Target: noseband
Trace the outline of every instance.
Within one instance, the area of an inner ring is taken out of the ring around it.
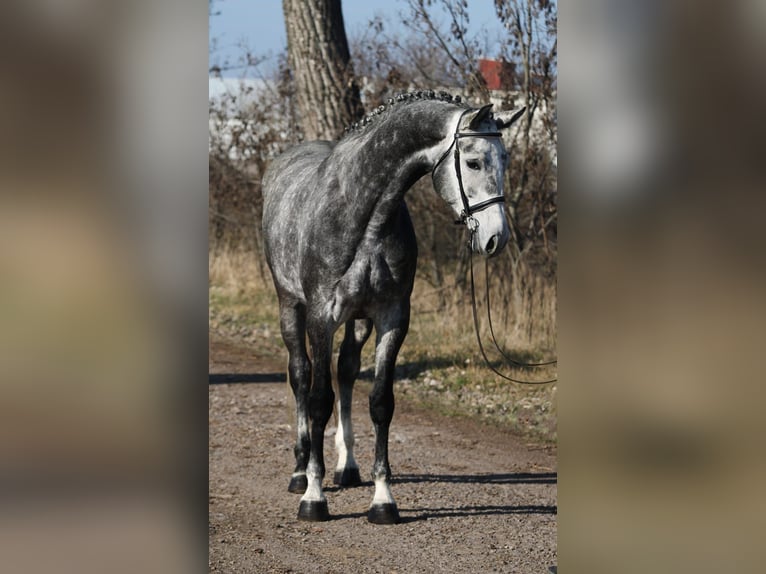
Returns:
[[[495,203],[503,203],[505,200],[504,195],[495,196],[471,205],[465,192],[462,178],[462,174],[460,164],[460,152],[459,139],[471,137],[502,137],[501,132],[466,132],[456,131],[453,140],[450,145],[434,166],[432,170],[432,178],[436,170],[447,157],[454,146],[454,159],[455,171],[458,182],[463,209],[458,220],[455,221],[456,224],[466,224],[472,233],[478,225],[476,221],[472,216],[475,213],[482,210]],[[468,109],[462,113],[458,122],[458,130],[464,114],[472,110]]]

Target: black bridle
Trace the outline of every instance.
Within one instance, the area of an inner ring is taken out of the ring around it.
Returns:
[[[459,139],[471,137],[502,137],[501,132],[460,132],[460,124],[464,115],[472,109],[468,109],[463,111],[458,121],[458,126],[453,139],[450,145],[435,164],[432,170],[432,178],[436,170],[447,157],[454,147],[454,159],[455,171],[458,183],[463,209],[458,220],[455,221],[456,224],[465,224],[474,231],[477,224],[472,215],[477,212],[482,210],[495,203],[502,203],[506,200],[502,194],[479,202],[471,205],[465,192],[463,182],[460,161],[460,152]]]
[[[475,330],[480,351],[488,367],[497,375],[511,382],[528,385],[538,385],[554,383],[557,378],[539,381],[527,381],[515,379],[501,373],[493,367],[488,358],[481,340],[476,301],[472,249],[474,235],[478,227],[478,221],[471,215],[496,203],[504,203],[505,199],[503,194],[487,199],[471,205],[464,189],[461,172],[459,139],[470,137],[502,137],[501,132],[459,132],[461,122],[464,115],[472,110],[468,109],[462,113],[458,122],[458,128],[450,145],[435,164],[432,170],[432,176],[454,147],[454,155],[455,171],[458,182],[463,209],[456,224],[465,224],[469,232],[469,238],[468,247],[469,251],[472,307]],[[485,262],[486,295],[488,320],[493,343],[500,354],[508,363],[516,366],[529,368],[539,367],[557,364],[556,360],[538,363],[525,363],[517,361],[507,356],[500,348],[495,337],[490,310],[489,289],[489,273],[488,262]]]

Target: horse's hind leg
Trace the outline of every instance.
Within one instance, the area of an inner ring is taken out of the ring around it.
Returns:
[[[368,521],[378,524],[390,524],[399,522],[398,510],[390,489],[391,474],[388,457],[388,444],[390,423],[393,417],[395,403],[393,389],[395,362],[409,326],[409,301],[392,308],[380,318],[376,318],[376,362],[374,386],[369,398],[371,416],[376,434],[375,455],[372,476],[375,486],[375,494],[368,512]]]
[[[361,481],[358,466],[353,456],[354,438],[351,416],[351,402],[354,383],[359,373],[361,350],[369,337],[372,329],[372,320],[365,319],[348,321],[345,326],[345,334],[340,349],[338,364],[339,418],[335,441],[336,449],[338,453],[338,460],[334,476],[334,483],[345,487],[359,485]]]
[[[308,357],[306,347],[306,311],[303,305],[297,304],[293,306],[285,304],[280,306],[280,323],[282,336],[288,351],[288,380],[295,398],[296,409],[297,440],[294,449],[296,465],[288,487],[289,492],[304,494],[307,486],[306,470],[309,458],[310,446],[308,419],[308,398],[311,376],[311,364]]]
[[[306,470],[307,488],[301,500],[298,515],[299,520],[322,521],[330,519],[326,499],[322,490],[322,482],[325,475],[324,452],[323,454],[325,427],[333,411],[334,395],[331,382],[332,338],[333,332],[329,324],[315,319],[314,321],[309,320],[308,332],[313,358],[312,382],[309,394],[309,411],[311,439],[310,444],[310,456]]]

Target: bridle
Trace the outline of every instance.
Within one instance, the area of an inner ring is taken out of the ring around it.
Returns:
[[[457,130],[450,145],[435,164],[432,170],[432,178],[440,165],[447,157],[454,147],[454,163],[463,209],[458,220],[454,222],[458,224],[466,224],[469,230],[475,231],[478,223],[471,215],[486,208],[495,203],[503,203],[505,200],[504,195],[498,195],[471,205],[465,192],[462,178],[462,174],[460,164],[460,150],[459,141],[461,138],[476,137],[502,137],[501,132],[460,132],[460,124],[465,114],[472,110],[469,108],[462,112],[457,125]]]
[[[476,302],[472,247],[474,236],[478,228],[478,222],[472,215],[496,203],[504,203],[505,199],[504,195],[495,196],[471,205],[464,189],[460,164],[460,152],[459,139],[470,137],[502,137],[501,132],[463,132],[459,131],[461,121],[464,115],[472,110],[468,109],[463,111],[458,121],[458,126],[450,145],[435,164],[432,170],[432,179],[436,170],[447,157],[450,151],[454,148],[455,171],[458,182],[463,209],[456,224],[465,224],[469,232],[469,239],[468,246],[469,252],[472,308],[475,330],[480,351],[488,367],[497,375],[511,382],[528,385],[538,385],[554,383],[557,379],[537,381],[527,381],[515,379],[501,373],[493,367],[488,358],[481,340]],[[489,289],[489,263],[485,261],[486,296],[488,321],[492,340],[500,355],[510,364],[521,367],[539,367],[557,364],[556,360],[537,363],[524,363],[508,357],[501,349],[495,337],[490,310]]]

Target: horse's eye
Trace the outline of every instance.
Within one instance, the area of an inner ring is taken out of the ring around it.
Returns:
[[[467,167],[472,170],[478,170],[480,169],[480,165],[478,161],[474,160],[468,160],[466,163]]]

